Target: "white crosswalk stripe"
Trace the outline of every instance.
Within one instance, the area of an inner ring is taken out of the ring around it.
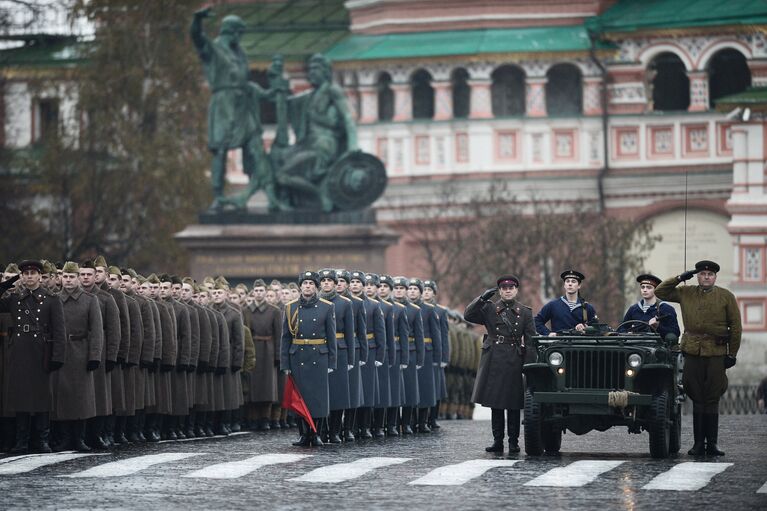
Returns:
[[[286,454],[264,454],[237,461],[214,464],[189,473],[182,477],[189,478],[233,479],[247,475],[264,466],[294,462],[312,456],[310,455]]]
[[[625,462],[623,461],[599,460],[580,460],[572,463],[564,467],[555,468],[526,483],[525,486],[568,487],[578,487],[583,486],[592,482],[603,473],[613,469]]]
[[[36,454],[16,456],[0,460],[0,475],[13,475],[27,473],[42,467],[85,457],[98,456],[103,456],[108,454],[63,452],[51,454]]]
[[[767,494],[767,482],[765,482],[765,484],[758,489],[756,493],[760,493]]]
[[[69,475],[59,476],[72,478],[95,477],[103,478],[112,477],[125,476],[133,474],[159,464],[167,463],[205,454],[208,453],[165,453],[159,454],[140,456],[103,464],[86,470]]]
[[[318,468],[309,472],[302,476],[290,479],[292,481],[319,483],[336,483],[358,478],[375,469],[397,464],[401,464],[411,460],[411,458],[370,457],[359,459],[349,463],[335,464]]]
[[[691,491],[698,490],[706,486],[714,476],[722,472],[734,464],[732,463],[684,462],[674,466],[669,470],[660,474],[643,487],[641,489],[648,490]]]
[[[427,485],[442,486],[461,485],[482,475],[492,468],[501,467],[511,467],[521,460],[500,460],[478,459],[476,460],[471,460],[461,463],[443,466],[433,470],[424,476],[408,483],[410,485]]]

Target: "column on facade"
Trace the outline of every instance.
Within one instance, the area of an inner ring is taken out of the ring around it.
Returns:
[[[358,72],[358,85],[357,89],[359,96],[359,108],[360,110],[358,120],[361,124],[368,124],[378,121],[378,100],[377,73],[373,71],[365,71]]]
[[[467,69],[469,76],[467,82],[470,88],[470,106],[469,119],[487,119],[493,117],[491,91],[492,82],[491,78],[492,68],[490,65],[481,63],[473,63]]]
[[[752,87],[767,87],[767,61],[763,60],[748,60],[747,62],[751,75]]]
[[[412,119],[412,97],[411,84],[409,79],[411,70],[397,70],[392,73],[392,82],[390,86],[394,95],[394,112],[393,121],[398,122],[408,121]]]
[[[598,76],[587,76],[583,78],[583,110],[585,115],[602,115],[602,100],[601,96],[602,92],[602,77]]]
[[[532,76],[528,75],[526,78],[526,112],[528,117],[544,117],[547,115],[546,108],[546,100],[545,89],[547,82],[546,76]]]
[[[452,84],[450,80],[441,79],[432,81],[432,86],[434,90],[434,99],[435,103],[434,120],[445,120],[452,119],[453,115],[452,92]]]
[[[705,71],[689,71],[687,74],[689,80],[690,94],[690,104],[687,111],[694,112],[704,111],[708,110],[709,104],[708,77],[708,73]]]

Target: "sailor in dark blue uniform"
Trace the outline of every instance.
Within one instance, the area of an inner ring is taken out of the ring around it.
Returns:
[[[340,435],[343,412],[350,407],[349,376],[351,369],[357,365],[354,357],[357,350],[355,349],[354,314],[351,300],[336,293],[337,278],[335,269],[324,269],[319,271],[320,279],[320,297],[333,303],[335,308],[336,322],[337,370],[329,374],[330,410],[328,438],[329,443],[341,443]]]
[[[547,303],[535,317],[535,325],[538,335],[544,335],[553,336],[562,331],[574,329],[582,333],[587,326],[598,319],[594,307],[580,297],[579,292],[582,282],[585,278],[583,274],[574,270],[566,270],[559,275],[563,281],[564,295]],[[546,327],[546,322],[550,322],[550,329]]]
[[[387,343],[394,343],[387,346],[387,353],[389,361],[389,375],[388,379],[390,394],[390,402],[386,411],[386,436],[398,436],[399,407],[403,406],[404,400],[404,385],[403,370],[407,368],[409,360],[408,337],[408,322],[406,310],[406,306],[394,300],[392,294],[394,285],[392,276],[384,275],[379,278],[379,297],[385,312],[387,331]]]
[[[411,423],[414,407],[418,406],[420,401],[418,373],[422,370],[425,356],[423,324],[420,307],[410,302],[407,297],[407,292],[409,281],[404,277],[395,277],[393,280],[395,301],[406,307],[406,315],[408,323],[408,347],[409,355],[407,367],[403,369],[404,391],[404,399],[402,405],[401,425],[402,435],[408,435],[413,434]]]
[[[669,303],[663,302],[655,296],[655,288],[663,281],[658,277],[651,274],[642,274],[637,277],[637,281],[640,285],[641,298],[639,302],[629,307],[623,319],[623,324],[633,320],[648,323],[653,330],[658,332],[663,339],[669,334],[673,334],[679,338],[680,330],[675,309]],[[647,326],[640,323],[629,323],[621,326],[618,330],[622,332],[647,332]]]
[[[354,360],[357,362],[349,372],[349,384],[350,406],[344,411],[343,424],[344,433],[343,440],[348,441],[354,441],[355,422],[357,410],[363,403],[363,394],[361,368],[365,366],[368,355],[368,343],[366,337],[367,328],[364,302],[361,298],[353,296],[349,289],[350,273],[346,270],[336,269],[337,285],[336,290],[339,295],[347,298],[352,301],[356,342],[354,344],[355,349]]]
[[[317,289],[320,281],[318,273],[310,271],[300,273],[298,281],[301,288],[300,298],[286,304],[283,322],[280,365],[284,373],[291,374],[318,430],[320,429],[322,420],[329,415],[329,385],[328,374],[336,369],[337,359],[335,311],[333,303],[319,297]],[[303,446],[323,446],[321,439],[301,420],[301,437],[292,445]]]

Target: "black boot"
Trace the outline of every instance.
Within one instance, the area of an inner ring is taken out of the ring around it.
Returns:
[[[116,445],[114,441],[114,434],[116,419],[115,415],[111,415],[104,418],[103,440],[108,444],[108,448],[112,448]]]
[[[372,439],[373,435],[371,434],[370,429],[372,418],[372,408],[368,407],[358,409],[361,415],[358,420],[359,426],[359,433],[357,437],[359,439]]]
[[[128,444],[129,442],[125,434],[126,429],[127,425],[128,416],[119,416],[115,418],[115,428],[113,437],[115,444]]]
[[[285,429],[289,428],[285,422],[283,427],[283,421],[275,420],[271,420],[267,418],[263,419],[264,423],[269,427],[269,430],[276,430]]]
[[[402,435],[412,435],[413,433],[411,426],[413,407],[402,407],[402,418],[401,423]]]
[[[520,449],[518,441],[520,429],[520,410],[511,410],[507,410],[507,428],[509,444],[509,453],[516,453],[520,452]]]
[[[128,443],[139,443],[138,433],[138,429],[139,417],[137,413],[136,415],[132,416],[126,417],[125,426],[124,425],[125,430],[124,434],[126,439]]]
[[[386,408],[373,408],[373,417],[372,430],[371,432],[374,438],[384,438],[385,436],[384,431],[383,431],[386,413]]]
[[[692,448],[688,451],[688,455],[695,456],[701,456],[705,455],[705,426],[703,413],[695,412],[693,414],[693,422],[694,444]]]
[[[502,453],[504,450],[504,445],[503,443],[505,423],[504,410],[493,408],[491,411],[491,427],[493,438],[493,444],[485,448],[485,452]]]
[[[428,415],[430,408],[418,408],[418,433],[431,433],[431,429],[428,427],[427,422]]]
[[[343,422],[344,426],[344,435],[343,440],[347,442],[355,442],[355,437],[353,433],[355,423],[355,419],[356,409],[346,409],[344,412]]]
[[[13,454],[20,454],[27,453],[29,449],[29,444],[31,424],[31,416],[27,413],[16,413],[16,420],[15,443],[13,447],[9,452]]]
[[[232,417],[230,423],[230,431],[234,433],[235,432],[240,432],[242,429],[241,423],[241,419],[242,413],[241,415],[242,408],[239,408],[232,411]]]
[[[338,444],[342,443],[340,435],[341,428],[342,422],[342,418],[343,410],[335,410],[330,412],[328,441],[332,444]]]
[[[136,429],[137,441],[140,443],[146,443],[148,440],[144,434],[146,415],[144,410],[136,411],[136,425],[137,423]]]
[[[178,440],[186,439],[185,428],[186,420],[187,416],[174,416],[174,431],[176,434]]]
[[[195,425],[194,432],[196,437],[202,438],[207,436],[205,429],[206,419],[206,412],[197,412],[195,418]]]
[[[439,413],[440,403],[438,400],[437,404],[431,408],[429,418],[428,424],[432,431],[439,429],[441,427],[437,421]]]
[[[4,418],[0,418],[0,427],[2,430],[2,444],[0,447],[1,452],[10,452],[16,442],[16,430],[15,419],[11,417]]]
[[[90,452],[91,448],[87,445],[85,441],[86,437],[87,429],[85,420],[77,420],[72,422],[72,431],[74,443],[74,449],[79,452]]]
[[[159,414],[148,414],[145,419],[145,433],[144,435],[148,442],[153,443],[159,442],[161,438],[159,432],[159,422],[160,418]]]
[[[399,436],[398,427],[398,417],[399,411],[398,407],[391,407],[387,409],[387,421],[386,434],[389,436]]]
[[[53,452],[59,452],[71,450],[73,441],[72,436],[72,432],[71,421],[54,421],[51,426],[52,434],[51,448]]]
[[[703,415],[706,441],[706,448],[705,450],[706,454],[716,456],[724,456],[725,452],[720,450],[717,445],[718,437],[718,423],[719,413],[708,413]]]
[[[34,418],[35,429],[37,438],[35,444],[35,452],[40,453],[51,453],[52,451],[49,444],[50,434],[50,430],[49,413],[37,413]]]
[[[309,434],[308,427],[303,420],[298,422],[299,436],[298,440],[292,443],[293,446],[305,447],[309,445],[310,439]]]
[[[101,416],[97,416],[89,420],[90,440],[89,444],[93,449],[100,450],[107,450],[109,447],[105,441],[103,435],[104,421],[105,417]]]
[[[190,411],[186,419],[185,424],[185,428],[184,433],[187,438],[196,438],[196,432],[195,428],[196,420],[196,412]]]
[[[205,437],[211,437],[215,436],[214,424],[215,416],[215,412],[206,412],[205,418],[206,416],[205,423]]]
[[[307,427],[309,438],[309,445],[313,447],[319,447],[324,445],[318,433],[321,429],[321,426],[324,419],[317,419],[311,418],[316,427],[317,431],[313,431],[308,425]]]

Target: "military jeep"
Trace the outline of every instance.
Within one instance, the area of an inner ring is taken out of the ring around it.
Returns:
[[[528,360],[523,369],[526,380],[524,423],[525,450],[528,455],[559,452],[563,431],[581,435],[593,430],[604,431],[614,426],[626,426],[629,433],[649,432],[649,451],[653,458],[664,458],[679,451],[681,439],[681,405],[684,400],[681,385],[681,357],[677,350],[677,338],[671,334],[664,340],[645,323],[647,332],[635,333],[617,333],[605,328],[588,327],[585,332],[567,331],[555,337],[533,336]]]

